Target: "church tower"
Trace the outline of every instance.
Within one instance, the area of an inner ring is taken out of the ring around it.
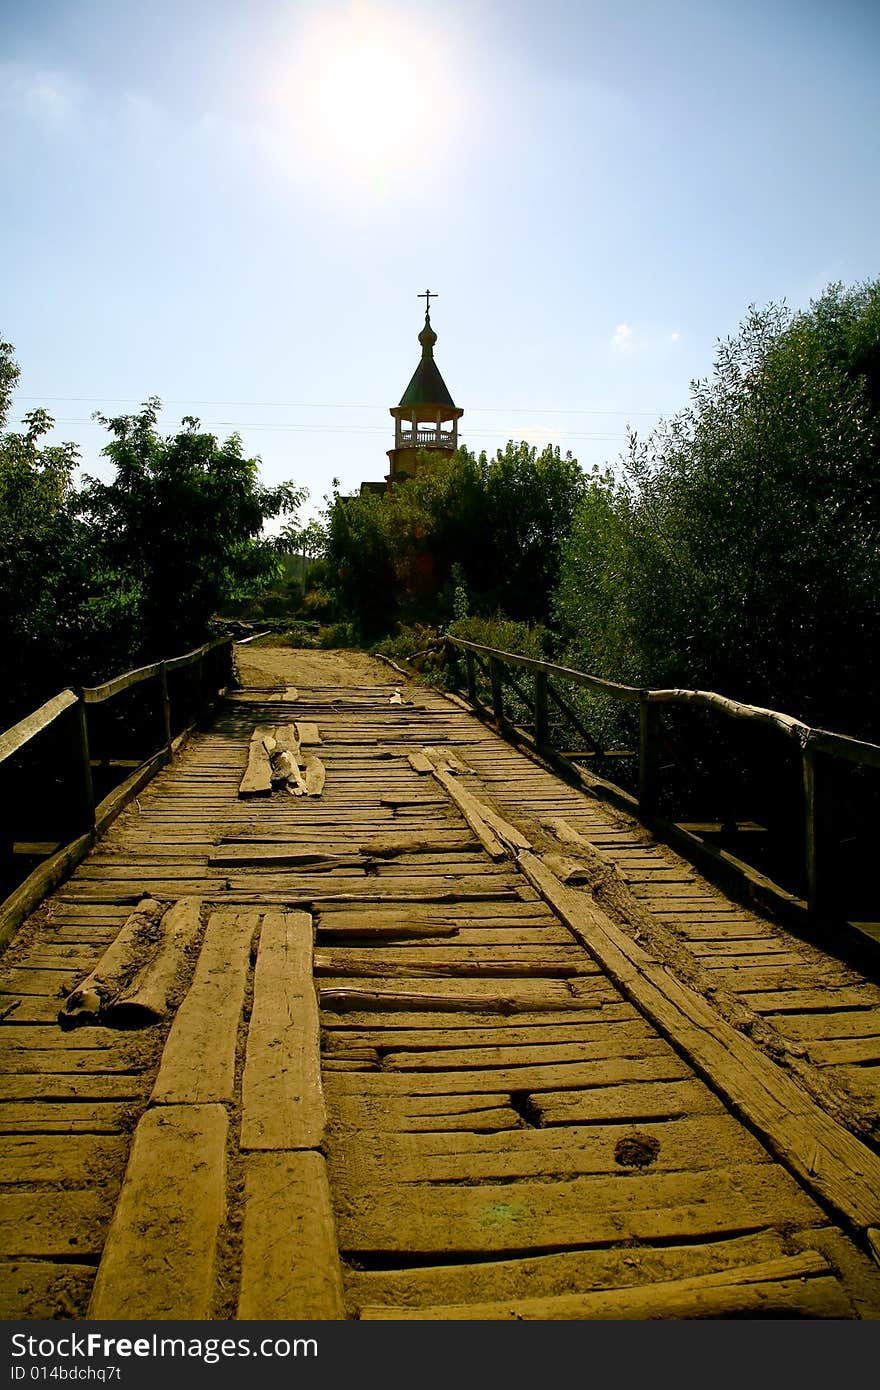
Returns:
[[[433,352],[437,337],[430,323],[430,299],[437,296],[429,290],[418,298],[426,298],[425,324],[418,336],[421,347],[421,359],[398,405],[389,409],[395,421],[395,446],[388,451],[390,470],[386,480],[389,486],[398,481],[414,476],[417,470],[419,451],[424,450],[450,457],[458,445],[458,420],[465,412],[455,405],[434,360]]]

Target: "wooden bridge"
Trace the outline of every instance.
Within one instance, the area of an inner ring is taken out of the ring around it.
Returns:
[[[208,726],[179,741],[172,678],[194,669],[224,683],[223,644],[173,671],[156,667],[112,693],[155,690],[140,714],[160,743],[151,767],[118,767],[122,782],[96,802],[93,779],[111,759],[95,755],[81,698],[51,713],[80,772],[78,835],[62,845],[47,833],[40,867],[6,901],[10,945],[0,964],[0,1310],[5,1318],[553,1319],[759,1316],[857,1318],[880,1316],[880,989],[864,970],[719,890],[627,809],[561,778],[531,751],[515,748],[458,701],[384,670],[375,685],[304,684],[291,654],[291,684],[226,694]],[[253,741],[299,725],[326,771],[320,795],[240,795]],[[0,739],[0,755],[22,759],[40,720]],[[58,1025],[83,981],[79,1027]]]

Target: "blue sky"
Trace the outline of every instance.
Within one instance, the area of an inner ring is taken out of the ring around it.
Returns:
[[[55,437],[78,441],[87,470],[107,474],[93,409],[119,413],[156,393],[169,431],[188,412],[222,435],[237,427],[269,482],[289,478],[310,488],[314,510],[336,476],[345,491],[385,473],[395,405],[416,367],[425,287],[440,294],[432,311],[438,364],[463,415],[460,438],[471,448],[493,450],[510,438],[559,443],[587,465],[615,460],[629,424],[641,431],[687,402],[689,380],[710,370],[715,340],[735,331],[749,304],[782,300],[802,308],[833,279],[852,284],[880,274],[880,6],[867,0],[617,0],[357,0],[151,0],[0,0],[0,167],[2,178],[0,335],[14,344],[22,372],[12,418],[41,403],[59,419]]]

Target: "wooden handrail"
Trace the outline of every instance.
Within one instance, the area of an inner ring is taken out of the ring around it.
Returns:
[[[162,667],[168,673],[194,664],[210,651],[231,641],[229,637],[220,637],[178,657],[144,666],[122,674],[98,686],[82,688],[83,700],[88,704],[100,703],[143,681],[159,675]]]
[[[605,680],[564,666],[527,657],[449,636],[450,645],[508,664],[518,666],[595,690],[627,703],[646,702],[652,704],[687,704],[715,710],[729,717],[775,727],[805,748],[868,766],[880,767],[880,745],[841,734],[816,728],[781,712],[747,704],[711,691],[682,688],[639,688]]]
[[[79,690],[66,689],[0,735],[0,767],[66,714],[70,723],[58,755],[63,767],[68,790],[68,815],[74,838],[44,861],[0,905],[0,952],[29,911],[83,858],[96,837],[159,768],[172,757],[184,734],[173,735],[167,673],[195,666],[197,690],[186,698],[190,707],[218,690],[223,676],[203,659],[221,647],[232,648],[234,638],[219,637],[188,653],[126,672],[100,685]],[[89,743],[89,709],[152,678],[157,680],[155,720],[159,751],[153,751],[96,806]]]
[[[0,763],[17,753],[33,738],[47,728],[66,710],[76,703],[78,697],[72,689],[66,689],[55,696],[0,735]]]
[[[473,705],[480,706],[476,685],[476,664],[488,669],[491,687],[491,707],[497,728],[511,729],[504,715],[502,667],[513,666],[528,669],[535,675],[534,701],[530,701],[510,678],[527,705],[532,704],[535,746],[552,759],[557,756],[549,746],[548,694],[580,733],[588,734],[576,714],[554,690],[549,677],[593,690],[614,699],[639,706],[638,798],[631,805],[647,823],[682,836],[684,827],[660,819],[661,796],[659,755],[662,743],[661,711],[664,706],[683,705],[705,709],[751,724],[775,728],[798,745],[802,766],[802,830],[803,866],[807,906],[814,914],[834,913],[833,835],[829,817],[828,759],[839,758],[858,765],[880,768],[880,745],[810,726],[782,712],[748,704],[710,691],[681,688],[659,689],[633,687],[599,678],[574,669],[450,636],[446,642],[465,653],[468,695]],[[600,783],[615,798],[628,795],[612,784]]]

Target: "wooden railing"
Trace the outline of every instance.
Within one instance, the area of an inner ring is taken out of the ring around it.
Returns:
[[[178,743],[206,705],[232,683],[232,638],[221,637],[183,655],[126,672],[98,686],[64,690],[0,735],[0,796],[4,808],[0,859],[7,896],[0,906],[0,950],[24,918],[84,856],[102,830],[172,756]],[[16,865],[27,866],[36,861],[35,867],[22,880]]]
[[[746,704],[709,690],[638,688],[606,680],[569,668],[449,636],[447,644],[465,655],[467,695],[474,706],[488,712],[478,696],[477,668],[484,674],[490,694],[492,716],[497,727],[511,726],[505,714],[504,682],[509,684],[529,709],[532,737],[537,750],[559,756],[550,746],[550,702],[590,746],[590,753],[601,758],[604,753],[583,720],[553,682],[580,687],[622,703],[638,706],[639,720],[637,797],[622,796],[648,825],[665,825],[658,814],[660,786],[659,754],[663,738],[663,710],[676,706],[702,709],[745,724],[775,730],[791,742],[800,757],[802,802],[801,854],[806,906],[811,913],[835,917],[838,886],[834,875],[832,845],[836,833],[826,792],[828,767],[833,760],[868,768],[880,769],[880,745],[810,726],[779,711]],[[534,682],[529,690],[512,673],[517,669],[531,673]],[[680,824],[675,824],[676,838],[697,839]]]

